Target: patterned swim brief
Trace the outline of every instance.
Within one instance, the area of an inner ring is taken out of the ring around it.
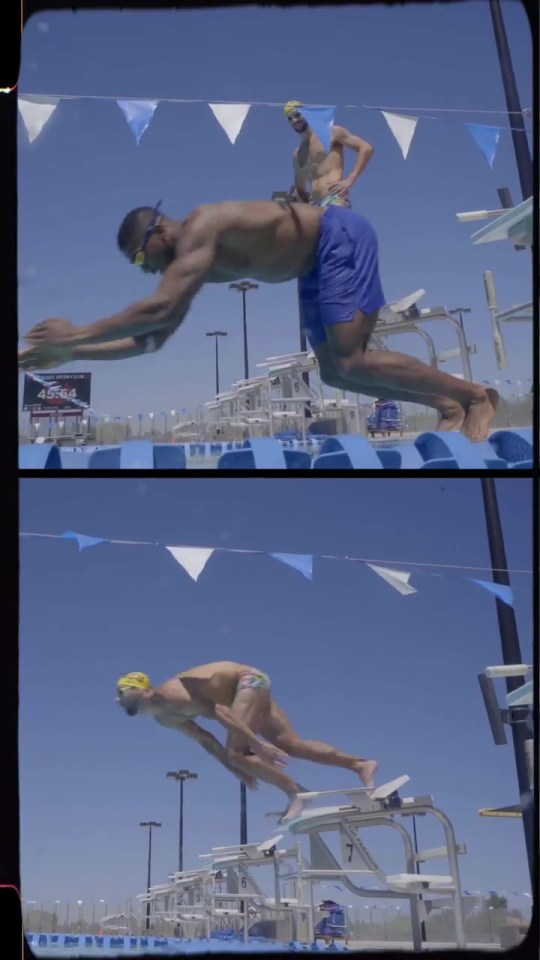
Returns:
[[[340,206],[348,209],[352,209],[352,205],[349,199],[335,194],[330,194],[322,200],[318,201],[314,201],[314,205],[321,207],[334,206]]]
[[[271,685],[270,678],[265,673],[253,671],[245,671],[240,677],[237,688],[237,691],[244,689],[257,688],[270,689]]]

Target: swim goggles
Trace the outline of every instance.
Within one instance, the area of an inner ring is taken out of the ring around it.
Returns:
[[[133,258],[132,262],[134,265],[141,266],[145,264],[145,253],[147,245],[155,228],[160,215],[159,209],[163,201],[161,199],[156,205],[153,211],[153,214],[144,236],[142,244],[139,250]]]

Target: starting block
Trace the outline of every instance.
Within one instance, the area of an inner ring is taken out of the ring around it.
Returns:
[[[199,855],[200,859],[204,859],[221,862],[225,860],[238,861],[244,860],[259,861],[263,858],[271,856],[276,850],[278,844],[283,838],[283,834],[280,834],[260,843],[250,843],[242,845],[238,845],[212,848],[210,853]]]
[[[309,844],[309,867],[298,861],[298,889],[307,889],[309,903],[314,904],[314,887],[321,882],[340,882],[351,894],[364,898],[404,899],[409,902],[414,950],[422,950],[421,922],[422,918],[422,895],[450,897],[453,903],[456,946],[466,947],[458,859],[466,850],[466,845],[457,843],[451,822],[443,811],[435,807],[433,797],[428,795],[401,797],[399,791],[410,779],[407,774],[374,788],[363,787],[325,791],[305,791],[298,795],[305,803],[343,797],[345,802],[334,806],[306,806],[298,816],[282,822],[294,837],[306,837]],[[364,832],[383,826],[399,832],[403,845],[403,873],[389,873],[366,846]],[[405,821],[413,815],[432,815],[444,830],[445,845],[417,852]],[[434,859],[446,860],[447,873],[433,874],[416,872],[417,864]],[[336,834],[340,848],[340,856],[326,843],[327,833]]]
[[[297,795],[302,799],[309,800],[329,796],[337,796],[342,795],[359,799],[355,805],[360,809],[362,808],[362,798],[366,798],[370,800],[383,800],[388,798],[411,779],[406,774],[394,780],[375,788],[368,787],[354,788],[341,790],[305,792]]]
[[[394,780],[375,788],[365,787],[337,790],[304,792],[298,794],[299,798],[305,801],[311,801],[334,796],[343,796],[349,798],[349,803],[333,808],[311,808],[303,811],[295,818],[288,820],[280,820],[280,825],[287,828],[319,815],[327,814],[330,809],[334,810],[370,814],[385,812],[391,807],[400,806],[408,801],[399,799],[398,790],[410,780],[409,776],[404,775]],[[273,812],[266,815],[271,816],[283,817],[282,813]]]

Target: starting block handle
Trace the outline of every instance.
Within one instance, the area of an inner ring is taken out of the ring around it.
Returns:
[[[487,678],[491,678],[525,676],[533,668],[526,664],[505,664],[507,665],[487,666],[484,672]]]

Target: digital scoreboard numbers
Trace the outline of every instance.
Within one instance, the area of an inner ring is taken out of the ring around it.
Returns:
[[[91,373],[39,374],[39,380],[35,379],[29,375],[25,375],[23,395],[23,411],[30,413],[32,417],[46,416],[50,417],[63,416],[84,416],[86,411],[90,407],[91,387]]]

